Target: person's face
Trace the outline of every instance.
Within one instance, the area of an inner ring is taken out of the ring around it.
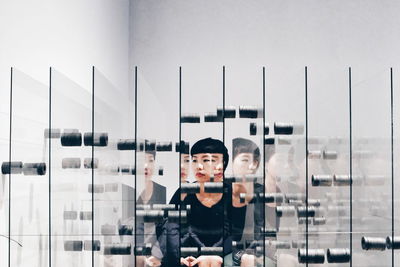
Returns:
[[[234,158],[233,163],[233,175],[236,177],[244,177],[245,175],[254,174],[257,170],[258,168],[259,162],[254,160],[254,155],[251,153],[240,153]]]
[[[145,162],[144,166],[145,178],[150,180],[154,173],[155,164],[155,160],[153,155],[148,153],[145,153]]]
[[[181,180],[182,182],[186,182],[188,176],[189,170],[189,165],[190,159],[188,154],[181,154],[181,172]]]
[[[201,183],[209,181],[211,176],[213,176],[215,181],[223,181],[223,154],[219,153],[200,153],[192,155],[192,170],[195,175],[196,180]]]

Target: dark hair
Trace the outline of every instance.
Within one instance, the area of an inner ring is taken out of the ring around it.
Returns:
[[[153,155],[154,159],[156,158],[156,143],[153,141],[145,140],[145,153],[147,153]]]
[[[191,156],[201,153],[218,153],[223,154],[223,160],[224,170],[226,169],[229,161],[229,156],[228,151],[224,144],[224,143],[219,140],[210,138],[206,138],[198,141],[192,146],[190,152]]]
[[[260,150],[258,146],[252,141],[248,139],[242,138],[234,138],[232,141],[233,159],[235,159],[237,155],[238,155],[242,153],[252,153],[253,155],[253,160],[258,162],[259,164],[260,162]]]

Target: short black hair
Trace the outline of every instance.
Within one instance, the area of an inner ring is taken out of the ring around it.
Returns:
[[[235,159],[237,155],[238,155],[242,153],[252,153],[253,155],[253,160],[258,162],[259,164],[260,162],[260,150],[258,146],[252,141],[248,139],[242,138],[234,138],[232,141],[233,159]]]
[[[156,145],[155,141],[153,141],[145,140],[145,153],[147,153],[153,155],[154,159],[156,158]]]
[[[190,152],[191,156],[201,153],[218,153],[223,154],[223,160],[224,170],[226,169],[228,165],[229,159],[228,149],[227,149],[222,141],[215,139],[213,139],[209,137],[209,138],[202,139],[196,142],[191,148]]]

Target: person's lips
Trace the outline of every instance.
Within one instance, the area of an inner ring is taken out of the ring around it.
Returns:
[[[205,177],[205,175],[199,172],[197,174],[196,172],[196,177],[203,178],[201,177]]]

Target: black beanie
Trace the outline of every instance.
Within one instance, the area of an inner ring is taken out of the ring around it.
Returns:
[[[223,154],[223,158],[224,170],[226,169],[229,161],[229,156],[228,151],[224,144],[220,140],[214,139],[213,139],[209,137],[209,138],[202,139],[196,142],[191,148],[190,152],[191,156],[201,153],[218,153]]]

